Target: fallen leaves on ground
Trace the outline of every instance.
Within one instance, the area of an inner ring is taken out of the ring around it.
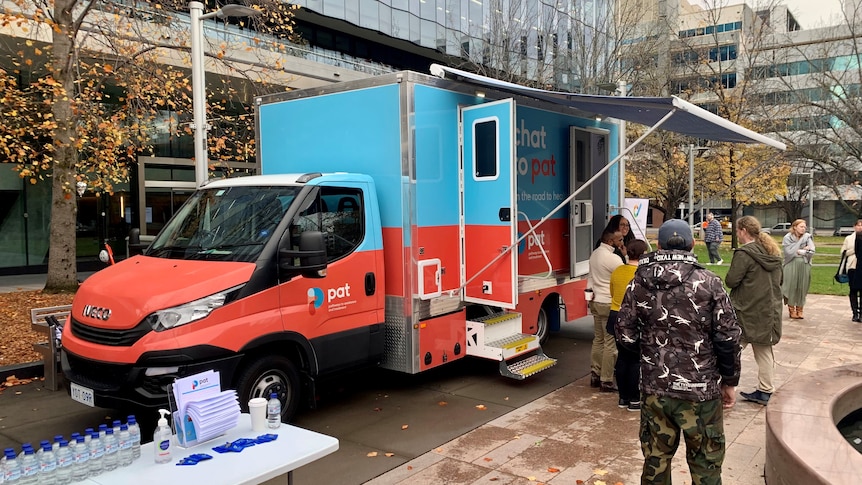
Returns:
[[[371,452],[367,453],[366,457],[375,457],[379,454],[376,451],[375,452]]]
[[[487,409],[485,405],[481,405],[475,405],[476,409],[481,410],[485,410]]]
[[[408,429],[409,425],[405,424],[401,426],[401,429],[404,430]]]
[[[43,342],[47,339],[47,335],[31,330],[30,313],[31,308],[58,306],[71,304],[74,294],[45,294],[41,290],[4,293],[0,293],[0,349],[0,366],[6,366],[41,361],[42,355],[32,349],[33,344]]]
[[[33,379],[19,379],[13,375],[12,376],[8,376],[6,380],[0,383],[0,393],[2,393],[5,389],[10,388],[15,386],[27,384],[33,381]]]

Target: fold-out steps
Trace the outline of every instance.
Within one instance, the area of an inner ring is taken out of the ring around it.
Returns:
[[[502,312],[467,321],[467,354],[488,359],[500,361],[500,370],[502,375],[517,379],[523,379],[555,365],[556,360],[548,357],[542,352],[538,338],[533,335],[521,333],[522,321],[520,312]]]
[[[549,368],[556,364],[557,360],[549,357],[540,351],[523,359],[515,359],[508,361],[504,361],[500,363],[500,374],[515,379],[522,380]]]

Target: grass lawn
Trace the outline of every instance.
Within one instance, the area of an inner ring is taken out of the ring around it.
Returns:
[[[836,283],[833,278],[840,260],[841,246],[845,237],[821,236],[815,236],[814,240],[816,248],[816,252],[813,259],[812,280],[809,293],[846,296],[850,293],[848,285]],[[733,251],[730,246],[730,237],[726,237],[718,252],[725,264],[718,266],[706,266],[723,280],[728,270],[733,255]],[[704,243],[697,240],[693,251],[701,262],[709,262],[707,249]],[[780,245],[782,237],[773,236]],[[655,240],[649,242],[655,247]]]

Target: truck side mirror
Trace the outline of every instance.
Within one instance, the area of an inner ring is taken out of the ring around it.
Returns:
[[[292,238],[286,238],[284,243],[279,250],[279,265],[282,270],[291,271],[299,271],[303,276],[311,278],[322,278],[327,265],[326,245],[323,233],[319,231],[305,231],[299,235],[298,249],[294,249],[291,243]]]

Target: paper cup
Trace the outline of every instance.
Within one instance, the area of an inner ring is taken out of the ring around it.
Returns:
[[[252,430],[255,432],[264,432],[266,429],[266,416],[267,400],[263,398],[254,398],[249,401],[248,405],[252,424]]]

